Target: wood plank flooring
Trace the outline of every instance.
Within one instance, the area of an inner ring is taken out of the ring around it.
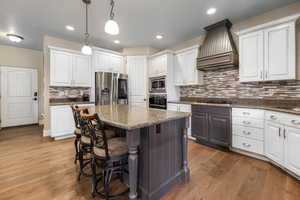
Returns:
[[[48,138],[42,137],[42,128],[35,126],[4,129],[0,131],[0,200],[88,200],[92,199],[90,195],[90,182],[88,178],[82,178],[80,182],[76,181],[78,170],[78,166],[74,165],[73,160],[74,152],[73,139],[69,139],[61,141],[54,141]],[[195,143],[191,141],[189,144],[189,164],[191,171],[191,179],[189,184],[177,186],[162,198],[162,200],[300,200],[300,183],[296,180],[277,168],[268,163],[236,154],[223,152],[204,146]]]

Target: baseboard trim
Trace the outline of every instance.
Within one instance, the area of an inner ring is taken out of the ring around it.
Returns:
[[[43,137],[47,137],[51,136],[51,130],[45,130],[44,128],[43,133]]]
[[[54,140],[59,140],[71,138],[75,137],[75,135],[73,134],[69,134],[71,135],[66,135],[55,137]]]

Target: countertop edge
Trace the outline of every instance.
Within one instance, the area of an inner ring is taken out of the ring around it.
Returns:
[[[267,110],[271,111],[280,112],[291,114],[300,115],[300,111],[296,111],[284,109],[274,107],[270,106],[259,105],[237,104],[220,104],[206,103],[202,103],[190,101],[168,101],[168,103],[181,104],[197,105],[212,106],[224,107],[239,108],[259,109]]]
[[[74,105],[87,104],[91,104],[95,105],[95,102],[58,102],[60,103],[56,102],[58,103],[54,102],[56,103],[52,102],[54,103],[49,103],[49,106],[58,106],[71,105],[76,104]]]

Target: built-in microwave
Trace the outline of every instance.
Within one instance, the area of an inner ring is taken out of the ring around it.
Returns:
[[[166,91],[166,80],[165,76],[161,77],[150,78],[150,93],[165,93]]]

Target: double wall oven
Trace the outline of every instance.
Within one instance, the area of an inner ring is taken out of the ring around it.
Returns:
[[[167,102],[166,83],[166,78],[167,77],[164,76],[160,77],[150,78],[149,83],[150,83],[149,90],[150,88],[149,101],[149,107],[152,108],[163,109],[167,109]]]

